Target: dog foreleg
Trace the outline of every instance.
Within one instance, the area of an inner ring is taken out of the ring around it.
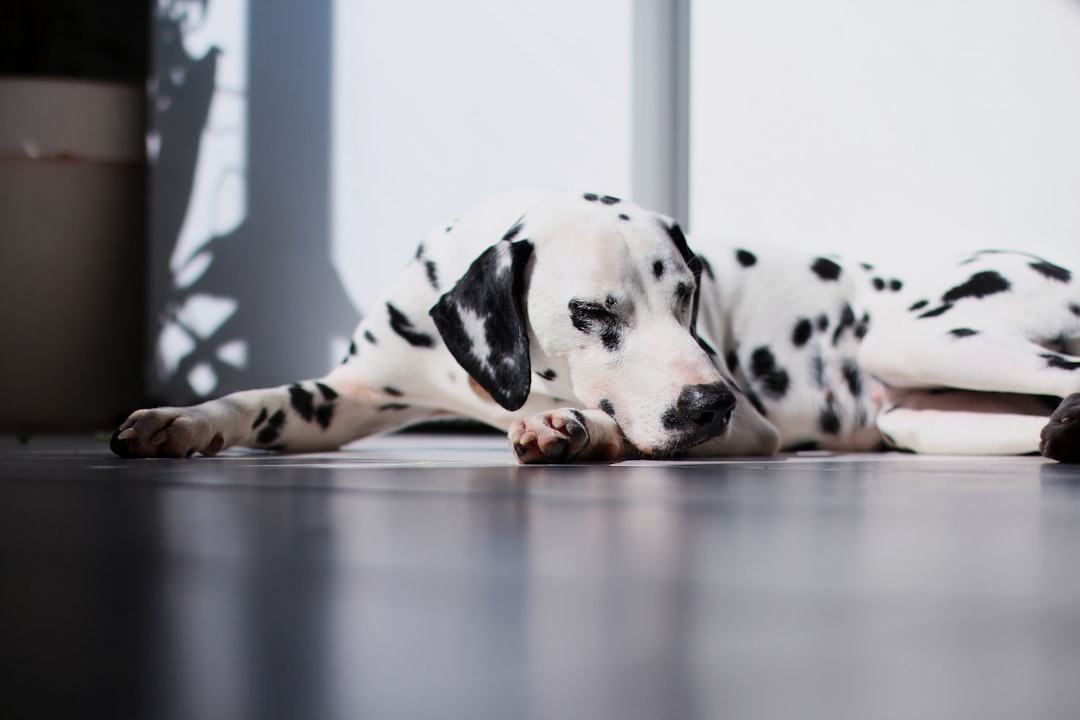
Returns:
[[[190,407],[166,407],[134,411],[114,433],[110,445],[115,454],[125,457],[190,457],[196,453],[211,456],[228,447],[239,446],[289,452],[331,450],[358,438],[391,429],[434,414],[431,408],[405,404],[392,388],[374,388],[358,382],[346,372],[334,372],[322,379],[271,388],[237,392]]]

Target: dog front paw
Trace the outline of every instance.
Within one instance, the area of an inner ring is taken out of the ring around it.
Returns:
[[[1050,417],[1048,424],[1041,430],[1040,452],[1048,458],[1065,463],[1080,463],[1080,393],[1075,393],[1065,398]]]
[[[146,457],[161,457],[176,458],[189,457],[199,452],[210,457],[221,450],[225,443],[223,435],[216,431],[210,418],[204,414],[189,408],[158,408],[135,411],[114,433],[110,441],[110,448],[115,454],[125,458]]]
[[[598,410],[581,410],[574,408],[562,408],[537,414],[514,422],[509,431],[510,445],[520,463],[570,463],[580,461],[612,461],[638,455],[637,451],[623,439],[618,427],[608,415]]]
[[[509,439],[516,456],[521,463],[571,463],[578,459],[590,446],[591,440],[587,426],[587,420],[580,410],[569,408],[544,412],[515,422],[510,430]]]

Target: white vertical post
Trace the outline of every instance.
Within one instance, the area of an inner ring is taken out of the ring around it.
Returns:
[[[669,214],[685,224],[688,218],[689,140],[689,74],[690,0],[634,0],[633,17],[632,181],[635,201],[652,209]]]

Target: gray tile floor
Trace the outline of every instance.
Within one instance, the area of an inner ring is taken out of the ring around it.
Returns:
[[[571,467],[517,467],[498,437],[411,435],[373,439],[334,454],[276,457],[239,452],[215,459],[127,462],[110,456],[104,443],[82,438],[40,438],[27,445],[0,439],[0,717],[223,718],[558,718],[1080,719],[1080,470],[1032,458],[931,458],[906,455],[800,456],[763,461],[633,463]]]

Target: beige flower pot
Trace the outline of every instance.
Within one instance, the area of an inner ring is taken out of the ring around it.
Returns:
[[[34,79],[0,78],[0,431],[64,431],[104,429],[143,401],[142,373],[145,331],[145,178],[142,88],[115,84]]]

